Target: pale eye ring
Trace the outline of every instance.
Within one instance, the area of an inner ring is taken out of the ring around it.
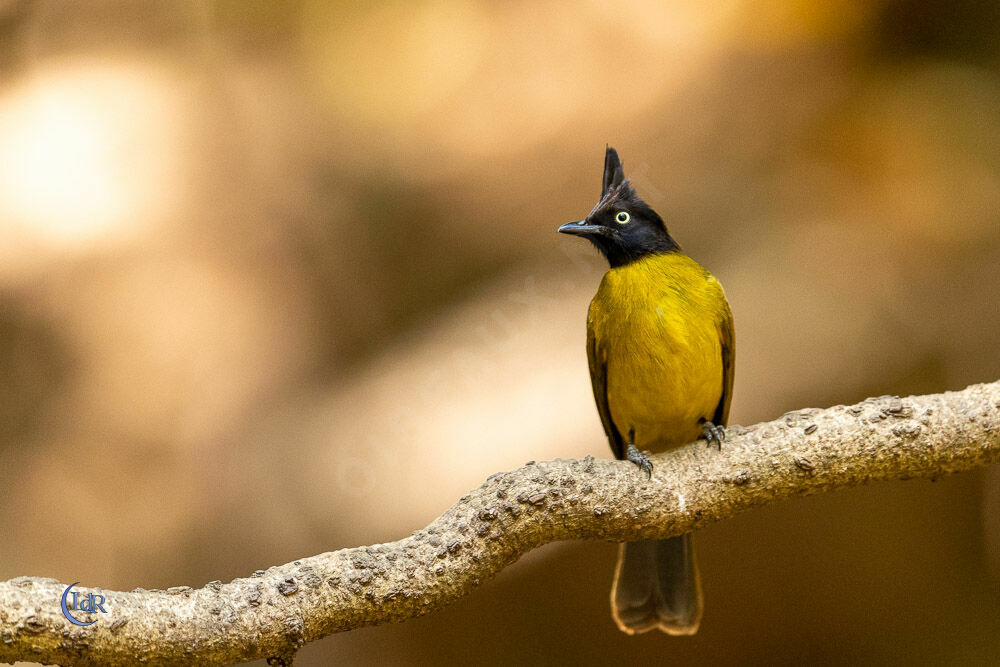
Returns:
[[[628,212],[624,211],[621,211],[616,214],[615,219],[619,224],[627,224],[630,220],[630,216]]]

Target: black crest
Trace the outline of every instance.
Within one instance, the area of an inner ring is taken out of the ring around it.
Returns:
[[[604,199],[610,191],[618,188],[625,180],[622,164],[617,152],[613,147],[607,146],[606,147],[601,198]]]

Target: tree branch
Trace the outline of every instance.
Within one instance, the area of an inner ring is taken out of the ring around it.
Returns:
[[[879,397],[852,406],[802,410],[749,428],[733,426],[721,453],[698,442],[654,458],[653,479],[649,481],[629,462],[587,459],[528,463],[514,471],[495,474],[426,528],[396,542],[329,552],[262,571],[228,583],[212,582],[197,590],[186,587],[120,592],[76,587],[81,594],[96,592],[106,597],[106,614],[75,612],[77,618],[97,621],[86,629],[70,624],[61,612],[60,599],[66,585],[53,579],[23,577],[0,583],[0,661],[26,660],[80,665],[171,664],[227,664],[267,657],[275,664],[289,664],[299,646],[329,634],[425,614],[455,601],[532,549],[555,540],[597,538],[619,541],[676,536],[771,501],[882,480],[937,476],[967,470],[1000,460],[1000,382],[971,386],[963,391],[909,398]]]

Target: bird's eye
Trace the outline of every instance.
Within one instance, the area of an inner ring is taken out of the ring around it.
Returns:
[[[630,216],[628,212],[624,211],[619,211],[615,217],[615,220],[620,224],[627,224],[630,220]]]

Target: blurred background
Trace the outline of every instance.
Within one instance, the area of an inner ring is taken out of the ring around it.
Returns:
[[[203,584],[324,551],[397,539],[423,526],[490,474],[536,458],[610,456],[591,397],[584,346],[585,310],[605,267],[594,250],[554,229],[587,213],[598,199],[605,143],[617,147],[640,194],[662,214],[675,238],[724,283],[736,318],[738,358],[732,421],[749,425],[797,408],[855,402],[871,395],[936,392],[1000,378],[1000,4],[963,0],[636,2],[384,2],[73,2],[0,0],[0,579],[33,574],[119,589]],[[696,638],[624,637],[610,621],[608,595],[616,547],[602,542],[557,544],[535,551],[454,606],[426,618],[329,637],[302,650],[302,665],[561,664],[997,664],[1000,660],[1000,475],[994,470],[939,480],[887,483],[766,507],[698,533],[707,612]]]

